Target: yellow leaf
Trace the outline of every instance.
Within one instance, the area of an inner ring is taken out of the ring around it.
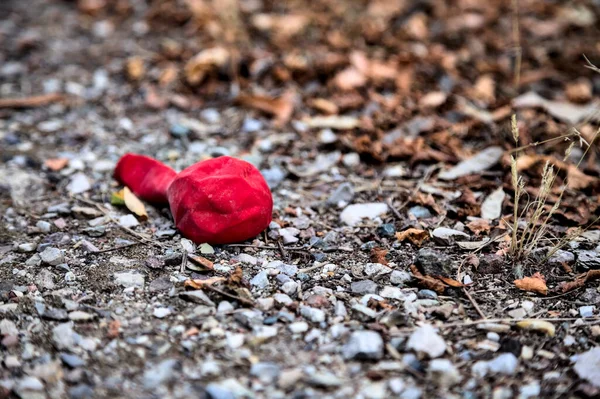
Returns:
[[[148,217],[144,204],[130,191],[128,187],[124,187],[123,194],[125,204],[127,208],[135,214],[142,220],[146,220]]]
[[[517,327],[522,329],[538,331],[542,332],[551,337],[555,336],[555,328],[553,324],[549,322],[541,320],[531,319],[520,321],[516,323]]]
[[[118,205],[120,206],[125,205],[124,196],[124,191],[123,189],[117,192],[113,193],[112,192],[111,200],[111,204],[114,205]]]

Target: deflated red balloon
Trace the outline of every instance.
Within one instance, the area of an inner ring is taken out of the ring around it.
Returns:
[[[251,164],[242,160],[224,156],[196,163],[177,174],[172,169],[156,160],[142,155],[126,154],[119,161],[115,170],[115,178],[127,186],[141,199],[158,204],[168,202],[177,227],[184,236],[197,243],[225,244],[243,241],[254,237],[266,228],[271,221],[273,204],[272,196],[268,186],[260,172]]]

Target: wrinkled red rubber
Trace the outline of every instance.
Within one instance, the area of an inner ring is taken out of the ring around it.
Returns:
[[[197,243],[225,244],[243,241],[254,237],[268,227],[272,217],[273,201],[269,187],[258,169],[246,161],[224,156],[196,163],[177,174],[165,165],[151,158],[127,153],[119,162],[115,171],[115,177],[126,185],[142,199],[150,202],[161,203],[168,201],[176,226],[184,236]],[[130,186],[128,181],[135,185]]]
[[[138,197],[148,202],[156,204],[168,204],[167,189],[174,179],[177,174],[175,171],[166,165],[152,158],[146,156],[129,153],[121,157],[116,166],[114,176],[117,180],[128,187]]]

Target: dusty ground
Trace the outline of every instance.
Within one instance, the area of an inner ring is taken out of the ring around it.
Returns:
[[[599,235],[596,229],[599,173],[594,144],[579,169],[572,167],[594,135],[600,75],[584,67],[583,53],[597,62],[600,12],[594,2],[520,2],[518,16],[506,2],[428,2],[246,1],[237,2],[167,1],[12,1],[0,2],[0,300],[0,398],[183,397],[232,398],[424,398],[599,397],[600,288],[593,278],[569,292],[563,287],[580,273],[600,269]],[[111,174],[118,157],[129,151],[151,155],[180,170],[202,159],[228,154],[253,162],[267,178],[275,198],[274,224],[252,242],[223,247],[191,246],[174,230],[168,210],[148,207],[149,218],[126,229],[128,209],[111,205],[111,195],[119,189]],[[513,148],[509,116],[517,111],[522,145],[557,137],[577,126],[576,147],[563,163],[564,139],[524,150],[521,170],[530,196],[536,196],[544,161],[550,158],[560,171],[547,208],[562,199],[546,233],[529,256],[517,260],[508,252],[513,204],[508,151]],[[492,162],[461,176],[442,178],[452,166],[492,147]],[[519,291],[513,280],[541,273],[549,292]],[[548,249],[579,225],[589,228],[547,260]],[[212,270],[203,270],[182,254],[187,248],[213,262]],[[488,204],[503,216],[482,218],[482,205],[499,186],[501,198]],[[196,291],[183,283],[221,276],[227,280]],[[536,92],[554,103],[523,104],[523,94]],[[226,55],[204,54],[204,61],[190,62],[194,54],[216,47]],[[395,236],[412,228],[420,235],[414,242]],[[375,215],[360,220],[361,210],[348,204],[364,204]],[[349,223],[344,211],[358,215],[357,224]],[[59,93],[36,100],[30,96]],[[560,185],[569,185],[560,199]],[[243,280],[234,278],[241,267]]]

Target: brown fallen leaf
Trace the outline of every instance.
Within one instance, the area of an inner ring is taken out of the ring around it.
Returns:
[[[222,47],[215,47],[213,48],[205,49],[190,59],[185,65],[184,70],[187,82],[192,85],[197,85],[201,83],[208,73],[227,64],[230,59],[230,54],[228,50]]]
[[[206,258],[205,257],[193,254],[188,254],[188,259],[200,266],[206,270],[214,270],[214,266],[213,262]]]
[[[401,232],[397,232],[396,235],[397,240],[401,242],[408,241],[417,246],[421,246],[424,242],[430,238],[429,234],[427,231],[415,228],[410,228]]]
[[[373,248],[370,254],[370,258],[371,262],[386,265],[390,262],[387,261],[386,256],[388,252],[388,250],[383,248]]]
[[[469,222],[466,226],[467,228],[477,235],[479,235],[482,233],[487,233],[489,232],[491,228],[489,220],[485,219],[476,219]]]
[[[574,281],[568,282],[564,282],[560,284],[560,288],[563,293],[565,293],[584,286],[586,282],[593,280],[600,279],[600,270],[591,270],[581,274],[576,277]]]
[[[55,158],[51,159],[47,159],[44,163],[45,166],[49,169],[56,172],[61,170],[65,167],[66,167],[69,162],[70,161],[66,158]]]
[[[65,99],[65,95],[58,93],[51,93],[47,94],[33,96],[20,98],[10,98],[0,99],[0,108],[30,108],[44,106],[52,103],[61,101]]]
[[[463,287],[465,285],[464,284],[458,281],[448,277],[440,276],[432,276],[435,278],[441,281],[445,284],[452,287],[457,288]]]
[[[436,279],[429,276],[425,276],[420,273],[415,265],[410,265],[410,269],[415,278],[417,279],[418,285],[424,288],[433,290],[440,294],[441,294],[445,291],[446,285],[439,280]]]
[[[516,287],[522,290],[531,292],[535,292],[543,295],[547,295],[548,289],[544,277],[537,271],[533,276],[529,277],[523,277],[525,278],[513,281]]]
[[[308,100],[308,105],[317,110],[325,114],[331,115],[336,114],[339,112],[337,105],[329,100],[322,98],[317,98]]]
[[[281,96],[277,98],[261,95],[243,95],[238,96],[237,100],[241,105],[261,111],[274,116],[275,118],[275,124],[280,127],[285,125],[291,118],[294,110],[294,100],[295,96],[292,91],[288,91]]]
[[[123,192],[123,197],[125,205],[129,210],[135,214],[142,220],[147,220],[148,216],[143,203],[132,193],[128,187],[124,187]]]
[[[212,285],[218,282],[224,281],[227,280],[223,277],[210,277],[212,278],[204,279],[189,279],[184,282],[184,288],[202,289],[206,286]]]

